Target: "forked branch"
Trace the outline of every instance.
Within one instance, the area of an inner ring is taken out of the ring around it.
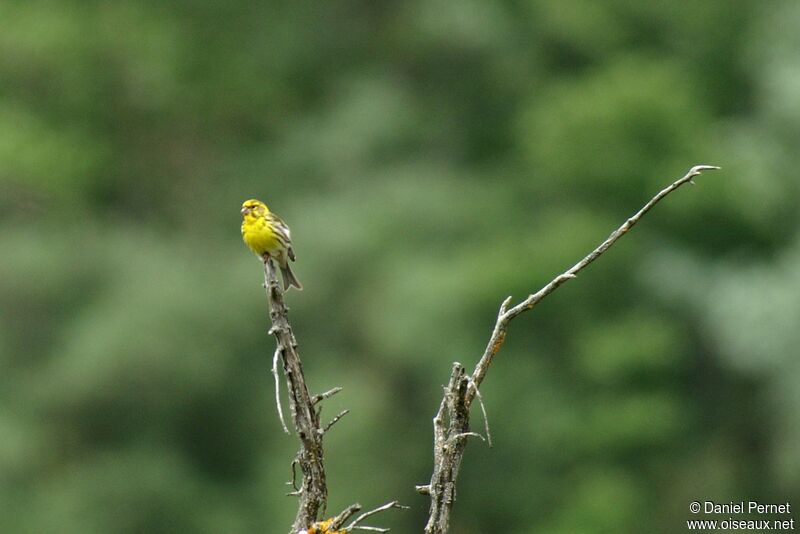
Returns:
[[[469,431],[469,418],[471,406],[494,358],[504,343],[509,322],[522,313],[529,310],[567,281],[576,278],[578,273],[598,258],[633,227],[640,219],[665,197],[686,183],[694,184],[693,179],[704,171],[719,170],[716,166],[698,165],[693,167],[681,178],[659,192],[635,214],[629,218],[602,243],[574,266],[557,276],[549,283],[517,304],[512,306],[512,297],[506,298],[501,304],[493,330],[486,348],[471,375],[467,374],[465,369],[460,363],[455,363],[439,409],[433,420],[434,428],[434,467],[430,483],[416,488],[421,494],[430,495],[431,503],[428,523],[425,528],[426,534],[445,534],[449,530],[450,514],[455,501],[455,487],[468,436],[475,434]]]

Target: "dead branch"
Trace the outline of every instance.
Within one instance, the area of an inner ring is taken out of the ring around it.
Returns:
[[[378,513],[394,508],[399,509],[408,509],[408,507],[401,505],[396,501],[392,501],[360,515],[348,525],[345,527],[342,526],[348,519],[362,508],[360,504],[356,503],[349,506],[336,516],[325,520],[316,522],[310,525],[308,529],[301,530],[296,534],[345,534],[355,530],[361,530],[385,533],[390,531],[390,528],[368,526],[359,524],[367,518]]]
[[[317,395],[309,395],[296,342],[288,317],[288,308],[284,305],[283,294],[272,260],[267,257],[264,262],[265,283],[272,326],[269,332],[276,337],[277,346],[273,360],[273,371],[277,383],[277,362],[280,357],[287,382],[292,419],[300,442],[300,449],[291,464],[292,478],[290,484],[295,489],[287,495],[299,496],[299,508],[290,533],[327,532],[349,532],[355,529],[382,532],[389,532],[384,528],[359,525],[364,519],[379,512],[393,508],[407,508],[394,501],[361,515],[341,530],[337,530],[348,518],[361,509],[359,504],[352,505],[334,518],[321,522],[317,521],[318,516],[325,511],[327,500],[327,491],[322,442],[324,434],[347,414],[350,410],[343,410],[324,427],[320,425],[321,402],[340,392],[342,388],[336,387]],[[276,399],[280,421],[286,430],[276,384]],[[299,465],[302,473],[302,484],[297,486],[295,467]]]
[[[408,509],[410,507],[399,504],[398,501],[392,501],[360,515],[347,526],[343,530],[346,532],[350,532],[353,530],[361,530],[379,532],[389,532],[389,528],[374,527],[361,525],[360,523],[367,518],[378,513],[394,508],[399,509]]]
[[[277,410],[280,422],[283,429],[286,434],[290,434],[290,433],[286,424],[280,399],[280,381],[278,373],[278,365],[280,358],[280,350],[276,348],[273,359],[272,369],[271,370],[274,379],[276,403]]]
[[[434,432],[434,465],[430,484],[415,487],[419,493],[430,496],[431,502],[429,516],[425,529],[426,534],[445,534],[449,531],[450,516],[455,500],[455,487],[468,437],[474,434],[469,431],[470,408],[475,397],[479,395],[479,388],[494,358],[504,343],[509,322],[522,313],[529,310],[567,281],[576,278],[578,273],[598,258],[620,238],[624,235],[649,211],[665,197],[686,183],[694,184],[693,179],[704,171],[720,169],[715,166],[699,165],[692,168],[681,178],[659,192],[635,214],[629,218],[602,243],[574,266],[556,277],[546,285],[517,304],[511,307],[512,297],[506,298],[501,304],[493,330],[485,350],[471,375],[467,374],[464,367],[458,363],[454,363],[449,382],[445,388],[443,398],[438,411],[433,420]]]
[[[291,532],[298,532],[315,521],[320,513],[324,511],[327,501],[326,477],[323,459],[322,432],[319,417],[307,388],[296,341],[288,317],[288,310],[283,299],[283,295],[272,260],[267,258],[264,262],[265,283],[272,326],[269,332],[275,336],[277,344],[276,355],[280,355],[287,382],[292,419],[300,442],[300,449],[295,460],[302,470],[302,483],[295,493],[299,496],[298,510]]]
[[[325,400],[342,391],[343,387],[338,386],[334,388],[321,394],[314,395],[312,398],[312,403],[316,405],[319,401]]]

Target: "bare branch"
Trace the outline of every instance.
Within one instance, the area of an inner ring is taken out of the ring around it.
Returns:
[[[286,494],[288,496],[296,496],[300,495],[300,489],[297,485],[297,471],[296,469],[299,463],[296,457],[291,463],[290,467],[291,473],[291,480],[285,483],[293,488],[293,491]]]
[[[277,345],[273,360],[273,372],[276,382],[276,396],[279,416],[287,432],[278,395],[278,383],[277,366],[279,359],[283,362],[283,370],[287,380],[292,418],[300,443],[300,449],[291,465],[292,479],[288,484],[295,489],[287,495],[299,496],[300,501],[298,510],[291,532],[335,532],[352,515],[362,508],[357,504],[352,505],[334,518],[318,523],[317,518],[325,509],[327,501],[326,477],[323,460],[322,437],[328,430],[350,411],[346,409],[340,413],[323,428],[320,424],[321,403],[316,410],[315,405],[341,391],[341,386],[311,397],[308,392],[295,338],[288,320],[288,309],[285,305],[272,260],[267,257],[264,262],[265,283],[272,325],[268,333],[276,337]],[[342,531],[357,529],[384,532],[389,530],[376,527],[362,526],[357,523],[367,517],[385,509],[403,507],[394,502],[361,515]],[[295,467],[300,466],[303,481],[298,488]]]
[[[687,183],[694,184],[693,179],[704,171],[719,170],[717,166],[699,165],[692,168],[681,178],[659,192],[635,214],[629,218],[602,243],[580,261],[539,290],[512,307],[512,297],[506,298],[500,306],[495,324],[486,347],[471,376],[467,375],[462,365],[455,363],[439,409],[434,419],[434,465],[430,483],[426,485],[415,486],[419,493],[430,495],[431,501],[429,519],[425,528],[426,534],[445,534],[449,529],[450,514],[455,500],[455,486],[467,441],[461,438],[475,434],[469,431],[469,412],[473,401],[477,395],[485,415],[479,389],[495,356],[500,350],[505,340],[509,322],[522,313],[529,310],[567,281],[576,278],[578,273],[598,258],[633,227],[648,212],[659,202],[672,192]]]
[[[409,509],[409,506],[400,505],[398,501],[393,501],[388,503],[367,512],[363,513],[342,530],[348,532],[356,529],[361,530],[365,530],[379,532],[387,532],[391,529],[384,528],[365,526],[360,525],[359,523],[371,516],[386,510],[394,508],[399,509]]]
[[[425,528],[427,534],[445,534],[449,528],[449,514],[455,499],[455,487],[466,445],[466,440],[457,440],[451,442],[450,437],[467,433],[469,429],[469,414],[465,402],[465,396],[471,380],[466,374],[464,367],[460,363],[454,362],[449,383],[444,389],[444,395],[438,411],[433,420],[434,426],[434,466],[430,484],[416,487],[418,492],[430,495],[431,502],[429,518]]]
[[[272,260],[266,257],[264,263],[265,285],[271,321],[270,334],[274,335],[277,343],[276,355],[280,356],[287,381],[292,418],[300,443],[300,449],[295,461],[300,467],[303,475],[301,486],[293,494],[299,495],[299,506],[292,529],[295,533],[316,521],[319,513],[325,509],[327,501],[327,490],[325,470],[323,461],[322,432],[318,415],[315,410],[306,385],[296,341],[288,317],[288,309],[284,303],[282,290]]]
[[[483,417],[486,436],[486,441],[489,448],[493,447],[492,442],[488,418],[485,406],[481,395],[479,389],[475,386],[474,382],[470,381],[471,388],[474,388],[474,392],[480,406]]]
[[[362,509],[361,505],[358,502],[349,506],[339,514],[333,518],[327,528],[331,531],[336,531],[354,514]]]
[[[502,346],[505,339],[506,327],[511,320],[520,314],[531,309],[543,299],[567,281],[576,278],[578,273],[598,258],[633,227],[648,212],[665,197],[686,183],[693,183],[693,178],[700,175],[703,171],[720,170],[718,166],[698,165],[691,168],[684,176],[663,189],[648,202],[635,214],[629,218],[602,243],[579,262],[563,273],[557,276],[540,290],[509,309],[511,296],[502,303],[495,326],[486,349],[472,374],[476,386],[475,391],[479,388],[494,357]],[[470,403],[475,394],[472,390],[468,398]]]
[[[349,410],[344,410],[341,412],[328,423],[323,429],[323,433],[325,433],[335,424],[343,417],[349,413]]]
[[[344,389],[341,387],[335,387],[321,394],[314,395],[311,399],[311,403],[315,405],[323,400],[325,400],[342,391]]]
[[[457,440],[463,438],[472,437],[476,437],[480,439],[486,443],[486,439],[480,434],[475,432],[463,432],[465,433],[457,434],[451,437],[452,440]]]
[[[274,353],[272,369],[271,369],[274,379],[275,386],[276,404],[278,414],[283,429],[286,434],[290,434],[285,421],[280,399],[280,384],[278,372],[278,363],[280,359],[280,352],[277,348]]]

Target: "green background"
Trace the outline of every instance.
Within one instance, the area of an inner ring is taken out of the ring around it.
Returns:
[[[295,499],[284,496],[296,443],[279,429],[270,370],[274,345],[268,327],[260,264],[240,242],[240,202],[259,197],[291,225],[298,259],[294,270],[307,289],[286,296],[312,392],[343,385],[344,391],[326,404],[323,418],[351,409],[325,441],[332,514],[356,500],[368,508],[396,498],[412,510],[387,512],[371,522],[401,532],[420,532],[429,503],[412,488],[429,480],[432,461],[432,420],[453,360],[473,366],[486,344],[499,303],[508,295],[522,298],[577,261],[660,189],[700,162],[724,167],[673,194],[595,265],[516,321],[482,389],[496,446],[470,443],[458,487],[453,533],[682,532],[691,500],[786,502],[800,496],[800,243],[798,236],[800,105],[800,4],[792,1],[747,2],[529,1],[449,0],[306,2],[4,1],[0,11],[0,533],[285,533],[295,514]]]

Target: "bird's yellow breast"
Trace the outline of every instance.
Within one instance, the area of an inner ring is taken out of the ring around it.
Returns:
[[[245,243],[254,253],[260,256],[266,253],[271,253],[280,248],[280,244],[275,234],[264,217],[250,216],[246,216],[241,227],[242,236]]]

